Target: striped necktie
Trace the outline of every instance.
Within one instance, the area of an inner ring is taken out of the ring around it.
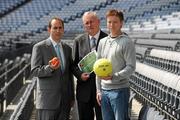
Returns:
[[[56,43],[55,48],[56,52],[59,59],[60,59],[61,69],[63,72],[64,67],[61,53],[60,48],[61,47],[57,44]]]
[[[90,43],[91,45],[91,50],[95,50],[96,48],[96,38],[95,37],[91,37]]]

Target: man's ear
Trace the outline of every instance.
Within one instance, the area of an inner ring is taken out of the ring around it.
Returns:
[[[49,27],[47,28],[48,32],[49,34],[50,32],[51,28]]]

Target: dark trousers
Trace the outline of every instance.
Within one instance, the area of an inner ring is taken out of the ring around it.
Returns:
[[[94,120],[94,112],[96,115],[96,120],[102,120],[102,118],[101,107],[96,103],[98,102],[93,103],[95,102],[90,101],[86,103],[84,102],[77,101],[78,106],[79,120]]]

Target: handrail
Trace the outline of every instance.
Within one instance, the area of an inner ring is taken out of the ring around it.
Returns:
[[[21,60],[21,62],[16,64],[16,65],[9,69],[5,72],[0,75],[0,79],[3,75],[4,77],[8,72],[12,72],[10,71],[18,67],[24,62],[25,62],[25,58],[24,60]]]
[[[36,79],[33,79],[31,84],[28,85],[24,93],[20,99],[20,101],[17,106],[17,107],[13,113],[10,118],[10,120],[18,120],[19,116],[20,116],[23,109],[32,91],[35,85],[36,81]]]
[[[30,66],[30,63],[27,64],[22,68],[23,69],[19,71],[7,84],[6,82],[3,88],[1,88],[0,93],[0,94],[4,94],[2,93],[9,87],[12,82],[14,82],[19,75],[24,72],[24,70]]]

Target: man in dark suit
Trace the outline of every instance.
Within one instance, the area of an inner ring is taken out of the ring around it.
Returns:
[[[76,64],[76,71],[74,75],[76,76],[77,80],[76,96],[77,100],[78,107],[79,117],[80,120],[94,120],[94,109],[95,107],[96,119],[97,120],[102,120],[101,110],[99,105],[97,104],[96,97],[96,90],[95,79],[95,75],[94,73],[88,74],[90,73],[84,73],[81,71],[80,70],[77,65],[80,60],[86,55],[90,52],[95,49],[97,50],[98,44],[99,44],[99,40],[104,37],[108,35],[107,34],[101,31],[100,28],[100,21],[98,17],[95,12],[85,12],[82,18],[83,23],[86,33],[83,34],[76,37],[74,41],[73,50],[74,63]],[[94,48],[94,44],[95,42],[96,46]]]
[[[69,120],[70,109],[74,102],[74,92],[73,83],[72,66],[73,62],[72,57],[72,50],[69,46],[62,42],[61,41],[61,37],[63,36],[64,32],[64,24],[62,20],[62,19],[55,17],[50,20],[48,28],[48,33],[49,31],[50,36],[49,38],[38,43],[34,45],[32,53],[31,64],[31,69],[32,75],[38,78],[37,81],[36,102],[37,116],[37,120]],[[52,60],[55,56],[57,58],[53,60]]]

